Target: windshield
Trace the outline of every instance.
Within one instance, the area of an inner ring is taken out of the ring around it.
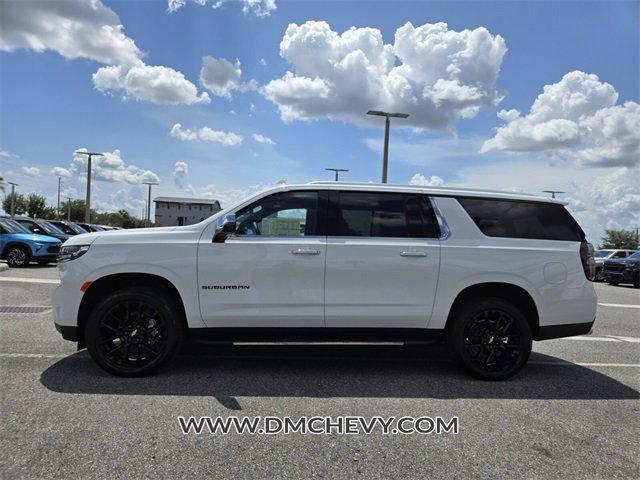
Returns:
[[[640,260],[640,251],[639,251],[628,257],[629,259]]]
[[[50,223],[49,222],[41,220],[37,222],[39,226],[40,226],[44,229],[46,233],[59,235],[60,234],[64,234],[64,232]]]
[[[597,259],[598,258],[608,257],[614,251],[610,250],[599,250],[594,253],[594,255]]]
[[[69,223],[68,226],[74,231],[78,234],[88,233],[87,232],[87,231],[78,225],[77,225],[73,223]]]
[[[24,227],[18,223],[12,220],[6,219],[2,219],[4,220],[0,220],[0,225],[6,233],[26,233],[31,234],[31,232]]]

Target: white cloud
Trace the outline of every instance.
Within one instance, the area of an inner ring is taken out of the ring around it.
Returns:
[[[168,67],[160,66],[151,66],[143,64],[129,68],[118,66],[101,67],[92,77],[95,87],[102,92],[108,93],[121,92],[125,99],[143,100],[162,105],[169,105],[207,103],[211,102],[209,96],[205,91],[199,95],[196,86],[184,77],[182,73]]]
[[[188,172],[188,164],[185,162],[179,161],[174,164],[174,168],[173,175],[175,185],[180,189],[184,188],[185,178]]]
[[[69,59],[86,58],[106,65],[93,74],[92,78],[96,89],[106,93],[121,92],[125,98],[148,101],[162,105],[206,103],[210,101],[207,93],[198,94],[196,86],[184,77],[182,73],[165,66],[152,66],[144,64],[143,55],[132,39],[127,36],[117,14],[97,0],[61,1],[9,1],[2,4],[2,27],[0,31],[0,50],[11,51],[24,48],[40,52],[52,50]]]
[[[280,44],[280,55],[293,66],[293,70],[264,86],[263,94],[278,107],[283,121],[308,120],[325,117],[336,120],[346,120],[361,124],[374,121],[364,115],[370,109],[410,113],[410,118],[397,121],[397,126],[439,130],[448,128],[459,118],[474,117],[482,106],[495,106],[501,99],[493,87],[507,46],[500,35],[493,35],[483,27],[458,32],[449,29],[446,23],[426,24],[415,27],[409,22],[396,30],[394,44],[385,44],[380,31],[374,28],[352,28],[339,35],[324,21],[309,21],[301,25],[290,23]]]
[[[421,174],[417,173],[412,176],[409,182],[410,185],[421,186],[440,186],[444,185],[444,180],[440,177],[435,175],[428,178]]]
[[[270,14],[277,9],[276,0],[242,0],[243,7],[242,8],[243,13],[248,14],[250,13],[262,18],[272,15]],[[169,13],[173,13],[186,5],[186,0],[167,0],[167,10]],[[212,3],[212,8],[216,9],[221,8],[224,4],[229,2],[231,0],[214,0]],[[202,6],[206,4],[208,0],[193,0],[193,2]]]
[[[13,159],[17,159],[20,157],[17,155],[5,150],[0,150],[0,157],[5,158]]]
[[[72,176],[72,172],[68,169],[61,167],[54,167],[50,172],[53,176],[58,177],[67,177],[67,178]]]
[[[226,187],[220,188],[213,184],[209,184],[202,187],[193,187],[192,185],[188,185],[185,189],[193,196],[201,198],[212,198],[220,201],[222,207],[225,208],[243,200],[257,193],[274,186],[266,183],[260,183],[241,188],[232,188]]]
[[[253,135],[252,133],[252,138],[257,142],[266,144],[275,145],[275,142],[270,138],[266,136],[260,134],[254,133]]]
[[[120,151],[116,149],[112,152],[104,152],[104,156],[96,156],[92,158],[92,180],[111,182],[122,182],[134,185],[144,182],[159,182],[159,178],[155,173],[149,170],[142,169],[134,165],[126,165],[121,156]],[[69,170],[74,175],[82,175],[86,174],[87,168],[87,156],[75,154]],[[88,151],[82,148],[76,151]]]
[[[40,175],[40,169],[36,167],[32,167],[24,166],[21,169],[24,173],[32,177],[34,177]]]
[[[194,130],[188,129],[183,130],[180,123],[175,123],[170,132],[171,136],[183,141],[206,141],[219,143],[225,146],[234,146],[242,143],[243,137],[235,133],[231,132],[217,131],[205,126],[199,129]]]
[[[600,81],[596,75],[574,71],[566,74],[558,83],[544,86],[543,92],[536,98],[528,114],[523,116],[516,110],[502,111],[497,114],[506,123],[498,128],[494,137],[484,142],[481,153],[497,150],[512,152],[524,152],[545,151],[583,166],[632,166],[640,164],[640,104],[630,101],[617,106],[618,94],[610,84]]]
[[[205,56],[202,60],[202,66],[200,74],[200,83],[215,95],[229,99],[232,92],[236,90],[243,92],[258,89],[257,83],[254,79],[246,83],[241,83],[240,79],[242,72],[240,66],[240,62],[237,58],[235,64],[223,58],[214,58],[210,56]]]
[[[72,2],[64,1],[44,1],[10,1],[2,3],[2,20],[0,32],[0,50],[10,51],[21,49],[29,49],[39,52],[52,50],[69,59],[86,58],[105,64],[132,65],[138,63],[142,54],[133,40],[125,35],[123,27],[117,14],[97,0],[88,0]]]

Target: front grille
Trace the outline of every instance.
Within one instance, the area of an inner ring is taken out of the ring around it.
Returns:
[[[52,253],[58,253],[60,250],[60,245],[51,245],[47,247],[47,252]]]
[[[624,271],[625,267],[625,265],[623,264],[606,264],[604,268],[605,271]]]

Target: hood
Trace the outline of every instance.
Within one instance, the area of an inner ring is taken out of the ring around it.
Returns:
[[[13,239],[27,241],[31,241],[39,243],[45,243],[54,244],[61,243],[61,240],[52,236],[36,234],[28,233],[14,233],[8,234]]]
[[[640,262],[640,259],[621,258],[619,259],[613,259],[605,261],[605,264],[620,264],[624,265],[629,264],[634,264]]]
[[[160,235],[175,231],[193,231],[194,224],[189,226],[184,226],[140,228],[116,230],[103,231],[80,234],[70,237],[65,243],[65,245],[90,245],[99,239],[103,240],[108,243],[117,243],[121,241],[134,240],[138,239],[152,241],[154,235]]]

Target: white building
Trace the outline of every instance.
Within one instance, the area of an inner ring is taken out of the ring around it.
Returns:
[[[203,199],[172,197],[154,197],[155,209],[155,226],[177,226],[195,224],[207,218],[221,210],[219,201],[212,199]]]

